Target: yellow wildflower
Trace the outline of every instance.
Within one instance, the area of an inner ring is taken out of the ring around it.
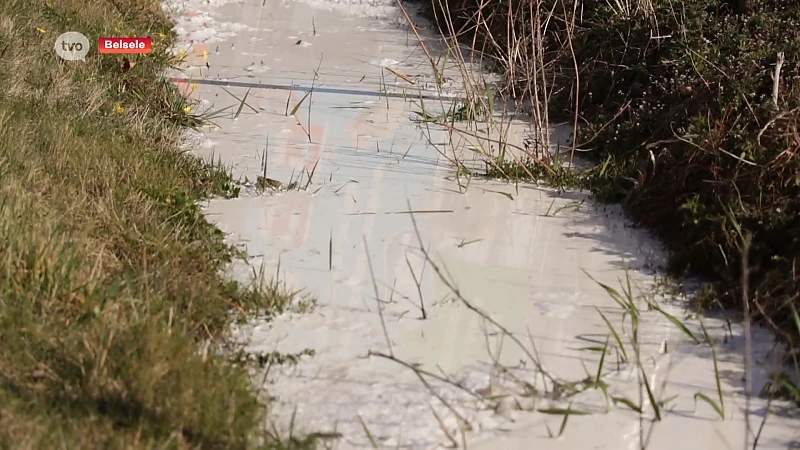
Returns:
[[[36,30],[39,32],[43,34],[47,32],[45,29],[38,27],[36,27]]]
[[[187,114],[191,113],[191,111],[192,111],[190,106],[187,106],[183,108],[183,112]]]
[[[117,113],[122,113],[124,112],[124,108],[118,103],[116,103],[114,107],[114,111]]]

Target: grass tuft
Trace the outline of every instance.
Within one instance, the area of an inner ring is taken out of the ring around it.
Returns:
[[[0,3],[0,186],[0,412],[0,446],[20,448],[248,448],[276,443],[268,436],[257,436],[265,419],[263,406],[256,399],[245,365],[232,363],[218,348],[232,319],[258,312],[269,315],[288,307],[293,296],[267,286],[242,286],[221,277],[226,264],[241,255],[223,242],[223,233],[206,221],[197,203],[208,196],[233,197],[239,192],[227,172],[180,151],[184,130],[201,122],[177,88],[160,75],[177,60],[166,51],[176,38],[157,1],[45,1],[9,0]],[[65,31],[80,31],[92,40],[108,35],[152,36],[155,53],[122,59],[91,50],[85,63],[63,61],[52,51],[56,37]]]

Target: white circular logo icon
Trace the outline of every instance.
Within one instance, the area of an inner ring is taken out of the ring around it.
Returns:
[[[78,32],[67,32],[60,35],[56,40],[54,47],[57,54],[63,59],[73,61],[79,60],[85,62],[85,58],[90,48],[90,43],[87,37]]]

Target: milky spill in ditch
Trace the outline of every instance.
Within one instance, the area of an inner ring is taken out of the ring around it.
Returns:
[[[272,419],[284,430],[296,409],[299,430],[334,433],[338,448],[371,448],[368,432],[382,448],[435,448],[466,440],[471,448],[640,448],[640,417],[619,398],[640,405],[649,419],[657,409],[662,419],[653,426],[648,448],[739,448],[744,434],[740,327],[726,339],[722,320],[703,319],[716,341],[726,418],[722,421],[707,403],[695,403],[696,392],[718,398],[710,346],[696,345],[657,311],[647,311],[648,298],[686,322],[698,337],[701,333],[696,318],[686,318],[680,303],[666,297],[638,295],[650,291],[664,254],[644,233],[630,229],[616,208],[595,205],[586,195],[480,179],[457,177],[451,159],[474,160],[475,138],[455,137],[436,127],[412,122],[421,113],[420,88],[428,113],[449,105],[433,98],[431,67],[409,33],[376,19],[398,13],[390,5],[346,2],[306,3],[296,2],[168,0],[188,53],[185,87],[203,110],[228,109],[213,121],[220,127],[205,129],[192,151],[231,166],[235,177],[246,180],[239,199],[210,201],[204,210],[234,243],[246,246],[252,266],[280,276],[291,288],[302,288],[319,301],[312,312],[285,315],[270,322],[256,320],[236,331],[250,351],[295,353],[312,348],[316,354],[293,367],[272,368],[267,379]],[[587,387],[600,365],[599,347],[616,347],[603,316],[618,330],[630,361],[635,360],[630,317],[592,278],[618,289],[627,272],[638,296],[640,365],[625,362],[622,350],[609,351],[601,376],[608,393]],[[784,447],[796,437],[788,412],[770,417],[762,433],[761,448]],[[769,334],[758,334],[756,384],[761,386],[777,355],[771,351]],[[279,188],[262,194],[254,185],[263,172],[266,153],[266,178]],[[639,381],[643,373],[661,407],[652,407]],[[508,138],[519,145],[525,133],[524,123],[513,124]],[[251,267],[232,266],[231,276],[248,281]],[[557,438],[566,408],[585,414],[570,416],[563,434]],[[765,405],[754,400],[753,421],[759,424]],[[502,330],[469,308],[470,304],[503,326]],[[427,371],[421,382],[413,367]],[[312,84],[317,90],[301,101]],[[302,189],[286,189],[293,182]]]

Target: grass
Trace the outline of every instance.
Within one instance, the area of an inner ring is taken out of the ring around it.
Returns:
[[[501,354],[490,352],[494,368],[518,385],[517,394],[506,394],[502,388],[482,392],[467,390],[446,374],[432,372],[417,364],[413,364],[386,353],[371,351],[369,355],[390,360],[414,372],[423,384],[459,422],[461,430],[469,430],[473,425],[464,419],[464,412],[445,401],[438,390],[448,385],[464,390],[467,394],[484,398],[490,409],[496,409],[509,396],[518,409],[559,417],[559,427],[555,432],[546,419],[542,421],[547,435],[554,440],[565,433],[571,417],[608,413],[612,411],[610,406],[635,413],[639,419],[638,448],[643,450],[649,447],[654,428],[675,412],[670,405],[681,396],[670,394],[669,373],[655,373],[652,365],[654,349],[644,350],[639,332],[657,325],[652,321],[662,319],[661,323],[674,327],[685,340],[672,338],[674,343],[683,342],[683,346],[705,347],[711,352],[713,388],[696,391],[691,395],[697,411],[698,403],[703,403],[710,407],[720,421],[731,419],[738,407],[732,412],[726,401],[732,394],[728,389],[738,390],[738,383],[725,382],[719,366],[721,349],[728,343],[727,335],[721,337],[711,332],[701,317],[682,320],[667,312],[657,303],[653,293],[639,292],[627,273],[618,288],[597,281],[587,274],[617,305],[621,318],[620,322],[612,322],[598,308],[598,313],[609,329],[603,345],[579,349],[601,355],[594,371],[586,370],[586,377],[581,379],[562,379],[551,374],[540,357],[533,337],[527,345],[486,312],[474,306],[459,290],[447,267],[436,261],[424,245],[413,213],[411,219],[416,231],[418,250],[439,279],[459,302],[492,326],[481,330],[487,335],[501,335],[503,340],[510,340],[526,357],[526,363],[537,370],[521,372],[520,378],[515,375],[515,368],[504,366],[499,362]],[[758,449],[766,423],[774,414],[773,401],[780,396],[796,399],[798,390],[783,373],[770,374],[770,380],[761,396],[765,399],[766,407],[756,426],[751,426],[752,418],[759,416],[751,408],[751,394],[746,394],[746,405],[741,412],[744,416],[744,449]],[[581,402],[579,395],[590,390],[601,390],[608,406],[604,412],[573,407],[576,402]],[[618,373],[634,373],[638,387],[638,398],[625,395],[629,387],[624,382],[612,381]],[[753,362],[745,358],[744,378],[748,378]],[[616,365],[607,364],[607,358],[614,350],[617,354]],[[657,352],[665,354],[670,351],[666,340]],[[794,319],[800,333],[800,316],[795,311]],[[522,407],[524,397],[532,400],[531,406]],[[742,258],[742,265],[749,271],[746,253]],[[441,425],[443,418],[434,411],[435,418]],[[442,425],[442,432],[456,444]],[[537,407],[538,402],[545,400],[546,407]],[[647,334],[645,340],[652,339],[652,335]],[[750,381],[745,383],[749,388],[753,385]],[[436,388],[432,381],[441,383]],[[656,384],[656,376],[662,379]],[[745,324],[745,333],[750,333]],[[703,339],[697,337],[701,332]]]
[[[504,77],[495,90],[503,100],[516,99],[530,103],[534,150],[525,157],[505,160],[500,153],[483,152],[489,176],[513,180],[543,180],[553,187],[589,189],[602,201],[621,203],[634,223],[653,232],[670,249],[670,269],[675,276],[698,275],[706,282],[705,291],[691,302],[700,312],[725,307],[743,321],[749,337],[751,321],[765,326],[794,349],[800,342],[800,331],[790,314],[800,306],[797,271],[798,243],[798,130],[800,111],[797,102],[796,63],[800,50],[800,39],[783,31],[796,26],[798,8],[794,3],[777,0],[748,1],[745,9],[728,7],[726,2],[699,0],[684,2],[551,0],[474,3],[443,0],[421,1],[424,14],[438,26],[451,54],[458,54],[462,45],[480,56],[478,63],[496,70]],[[572,123],[574,138],[566,158],[541,152],[552,146],[548,139],[551,118]],[[577,151],[595,165],[579,171],[572,164]],[[750,255],[746,265],[736,264],[743,253]],[[746,235],[751,237],[744,252],[741,240]]]
[[[529,82],[523,93],[531,103],[533,139],[517,143],[508,138],[514,116],[519,110],[508,110],[508,104],[513,103],[507,92],[486,81],[475,69],[487,65],[497,65],[498,59],[493,59],[484,52],[476,51],[475,42],[469,42],[470,52],[465,51],[466,34],[456,29],[457,23],[451,17],[438,15],[434,0],[425,10],[430,18],[437,19],[445,47],[442,57],[434,57],[423,40],[419,42],[438,80],[450,79],[444,72],[454,70],[461,83],[462,94],[452,102],[446,102],[441,99],[434,105],[427,105],[419,98],[416,121],[431,145],[458,168],[456,176],[460,190],[465,190],[473,177],[501,178],[517,183],[524,181],[545,182],[559,189],[582,186],[586,177],[572,169],[573,149],[567,162],[560,152],[551,152],[550,134],[541,131],[550,129],[549,113],[539,105],[546,104],[549,95],[544,81],[544,88],[537,78]],[[431,129],[445,129],[451,140],[445,145],[432,141]],[[470,154],[483,163],[482,169],[476,168],[465,156]],[[409,23],[417,39],[421,39],[414,23]],[[410,16],[400,3],[401,9],[410,22]],[[507,62],[500,62],[502,67],[513,67]],[[544,65],[541,55],[535,64]],[[494,41],[496,49],[501,47]],[[450,60],[452,67],[446,65]]]
[[[597,2],[591,5],[573,1],[463,3],[435,0],[425,3],[427,16],[436,22],[447,45],[446,54],[456,60],[464,82],[464,101],[477,97],[479,82],[468,73],[459,49],[464,44],[488,58],[478,63],[493,65],[507,78],[496,91],[503,100],[520,97],[532,103],[532,129],[549,130],[551,116],[572,121],[576,135],[565,160],[560,152],[547,156],[542,151],[552,146],[543,132],[528,159],[504,159],[509,142],[495,142],[483,136],[473,150],[486,162],[486,175],[518,182],[522,180],[545,181],[558,188],[590,188],[600,200],[622,202],[636,222],[657,232],[673,250],[672,268],[678,275],[703,274],[712,290],[689,307],[723,305],[740,311],[745,341],[744,376],[747,393],[751,393],[752,320],[759,320],[791,346],[800,335],[795,266],[798,221],[786,215],[795,208],[796,85],[787,74],[786,55],[796,55],[796,37],[782,39],[779,32],[792,22],[793,6],[776,1],[753,1],[749,12],[709,10],[719,2],[688,1],[687,14],[675,15],[675,2]],[[667,380],[659,387],[649,377],[640,353],[639,328],[643,314],[653,311],[695,345],[708,347],[713,365],[714,390],[694,393],[693,401],[708,405],[722,421],[731,415],[718,362],[728,336],[717,342],[701,320],[693,324],[673,316],[652,300],[645,297],[646,310],[639,310],[628,279],[621,292],[601,284],[623,312],[623,324],[617,324],[597,310],[608,329],[605,346],[588,349],[602,354],[597,371],[581,381],[549,379],[554,392],[567,393],[565,400],[587,388],[602,389],[609,399],[604,367],[608,351],[617,352],[617,365],[633,365],[638,373],[639,399],[611,395],[611,403],[640,414],[639,448],[647,448],[653,428],[669,414],[668,405],[676,398],[666,394]],[[420,100],[419,125],[430,137],[433,125],[455,134],[477,137],[471,130],[479,123],[494,130],[482,134],[503,136],[504,110],[497,121],[495,110],[479,100],[481,115],[461,115],[456,106],[427,107]],[[768,404],[759,427],[751,427],[751,394],[746,394],[744,448],[756,448],[776,396],[798,401],[798,389],[786,374],[774,374],[762,394]],[[516,339],[465,300],[429,257],[420,240],[420,250],[439,278],[463,304],[496,327],[507,339]],[[459,155],[453,140],[438,150],[457,168],[457,175],[477,175]],[[547,430],[551,437],[561,436],[571,415],[577,415],[569,402],[547,412],[563,416],[558,432]],[[713,98],[708,80],[732,80],[741,81],[729,93]],[[574,154],[579,150],[598,164],[582,172],[573,167]],[[683,97],[675,98],[665,86],[677,80],[673,70],[692,83],[681,85]],[[682,37],[686,55],[659,41],[674,36]],[[544,378],[548,378],[533,348],[524,351]],[[665,116],[685,126],[663,136]],[[797,373],[796,350],[789,349],[786,368]],[[417,35],[438,77],[444,74]],[[706,67],[680,65],[694,54]],[[714,37],[710,48],[693,33],[706,33]],[[665,78],[636,77],[649,71]],[[753,38],[752,30],[764,26],[764,33]],[[726,315],[727,332],[733,335],[730,316]],[[654,97],[662,109],[648,109]],[[654,58],[637,65],[643,54]],[[609,86],[620,86],[620,92],[609,91]],[[698,42],[706,46],[698,57]],[[751,99],[750,92],[767,94]],[[751,68],[742,60],[757,62]],[[603,76],[593,76],[593,66]],[[692,181],[692,190],[681,183]],[[411,368],[421,377],[424,370]]]
[[[719,304],[741,310],[741,266],[734,263],[740,253],[736,225],[753,234],[750,253],[754,270],[748,277],[749,317],[770,327],[782,340],[796,344],[800,338],[791,320],[790,306],[799,306],[796,267],[798,234],[797,130],[800,111],[797,101],[796,61],[800,52],[800,39],[784,31],[796,27],[797,5],[781,0],[752,0],[742,10],[716,0],[607,1],[557,0],[478,4],[441,0],[422,1],[427,16],[436,22],[446,40],[467,44],[505,77],[497,91],[502,95],[530,100],[534,130],[548,130],[551,118],[572,123],[575,133],[567,167],[571,167],[576,150],[599,164],[583,173],[553,176],[553,171],[534,171],[541,161],[512,161],[493,176],[546,178],[553,185],[591,189],[600,200],[622,203],[633,220],[661,238],[671,249],[671,268],[675,273],[701,275],[710,283],[711,290],[698,304],[707,309]]]
[[[0,339],[0,443],[3,447],[250,448],[300,448],[312,446],[309,439],[292,435],[285,441],[262,429],[266,416],[249,379],[248,368],[290,364],[307,354],[220,352],[233,348],[224,334],[233,319],[259,313],[269,315],[289,307],[294,297],[277,282],[243,286],[224,280],[219,272],[240,254],[223,243],[222,233],[205,221],[197,202],[211,195],[236,196],[237,188],[223,167],[207,164],[179,151],[183,131],[208,119],[191,113],[191,105],[158,74],[175,61],[165,50],[174,37],[156,2],[61,2],[57,5],[11,0],[0,5],[0,81],[4,87],[0,95],[0,244],[4,250],[0,266]],[[463,303],[523,350],[545,385],[537,390],[535,381],[518,380],[529,396],[552,393],[561,406],[535,408],[540,413],[558,417],[559,427],[547,432],[555,438],[567,432],[571,417],[591,414],[573,407],[572,397],[588,389],[601,389],[613,406],[630,410],[640,415],[640,448],[646,448],[651,428],[668,414],[666,393],[651,382],[640,354],[639,325],[644,312],[627,279],[620,290],[602,285],[624,313],[621,325],[604,316],[608,331],[597,366],[581,380],[559,380],[545,368],[532,341],[530,346],[462,297],[429,256],[420,238],[420,248],[432,269]],[[158,36],[156,52],[126,69],[115,57],[90,54],[87,63],[65,63],[54,56],[51,42],[59,33],[76,28],[91,36],[110,34]],[[486,146],[477,149],[504,177],[515,167],[519,178],[560,174],[565,160],[509,163]],[[455,129],[457,121],[487,120],[494,106],[485,84],[479,84],[466,100],[470,110],[449,112],[432,121]],[[611,395],[608,374],[624,365],[636,368],[639,398]],[[701,324],[705,344],[712,349],[717,400],[703,392],[694,396],[726,416],[715,343]],[[472,425],[440,396],[438,398],[458,420],[461,437],[445,429],[443,418],[433,413],[451,444],[458,445]],[[422,383],[438,375],[394,358],[387,333],[388,354],[371,353],[397,362],[414,371]],[[698,339],[686,324],[660,310],[683,333]],[[535,97],[548,94],[542,85],[530,84],[524,88]],[[618,175],[612,159],[601,172]],[[246,93],[233,116],[238,117],[246,105]],[[616,368],[606,358],[612,350],[617,352]],[[779,388],[792,388],[789,381],[775,378]],[[306,189],[314,176],[315,169],[306,172]],[[546,110],[540,112],[541,125],[548,123]],[[420,313],[428,317],[420,292]],[[266,183],[266,147],[262,175]],[[795,308],[791,323],[800,325]],[[375,443],[362,418],[365,434]]]
[[[518,409],[555,417],[559,426],[554,430],[546,419],[541,420],[547,435],[554,440],[567,432],[572,417],[610,413],[614,410],[633,412],[639,419],[638,448],[645,449],[649,447],[653,430],[675,412],[671,406],[680,396],[670,394],[669,374],[652,366],[655,350],[652,344],[643,344],[654,337],[647,330],[657,325],[656,320],[679,331],[678,338],[672,337],[669,342],[690,348],[694,346],[709,348],[713,369],[713,388],[685,393],[696,403],[704,403],[716,413],[718,420],[728,420],[729,413],[726,398],[733,394],[727,391],[730,381],[724,381],[719,366],[719,347],[728,343],[712,333],[701,318],[680,320],[663,309],[652,295],[638,290],[627,273],[618,288],[597,281],[587,274],[609,297],[618,308],[620,321],[611,320],[598,310],[608,329],[603,345],[579,349],[599,354],[596,370],[586,369],[586,378],[564,379],[552,374],[540,357],[533,337],[526,343],[486,312],[478,308],[460,292],[447,267],[434,260],[430,251],[426,249],[414,215],[410,219],[416,231],[418,250],[437,277],[458,301],[490,326],[482,329],[486,336],[492,335],[511,342],[525,355],[525,365],[536,370],[520,370],[500,364],[500,352],[490,354],[493,369],[518,386],[509,394],[501,387],[480,391],[473,391],[464,387],[447,374],[428,370],[424,366],[403,360],[393,354],[386,325],[382,325],[389,352],[370,351],[368,355],[392,361],[413,372],[420,381],[456,420],[462,435],[474,428],[463,410],[444,399],[442,388],[458,389],[470,396],[484,399],[487,408],[497,410],[507,400]],[[766,394],[768,414],[763,414],[758,429],[750,428],[750,401],[743,412],[747,418],[743,448],[757,448],[775,395],[774,390]],[[601,390],[606,401],[605,412],[587,405],[581,394],[591,390]],[[433,417],[440,425],[442,433],[454,446],[457,442],[453,433],[444,427],[445,417],[433,410]],[[621,373],[634,374],[638,395],[629,395],[631,386],[617,377]],[[666,340],[657,352],[665,354],[669,351]],[[617,364],[611,364],[608,357],[616,352]],[[780,383],[783,378],[774,375],[773,383]],[[366,436],[372,436],[361,419]],[[696,336],[702,332],[702,341]],[[586,405],[579,408],[576,403]],[[491,377],[501,376],[493,373]]]
[[[257,313],[270,315],[289,307],[293,297],[277,283],[243,286],[222,278],[221,270],[240,253],[224,244],[222,233],[206,221],[197,203],[208,196],[235,196],[238,190],[224,168],[205,163],[179,150],[185,129],[202,122],[176,88],[160,76],[175,60],[166,49],[176,39],[157,1],[6,0],[0,4],[0,226],[0,412],[0,447],[9,448],[282,448],[276,437],[261,432],[265,417],[264,407],[257,399],[244,364],[236,364],[219,349],[226,347],[225,332],[232,320]],[[123,65],[118,57],[90,52],[85,63],[61,61],[53,52],[53,42],[61,32],[78,30],[92,39],[107,35],[153,36],[155,53],[131,58],[135,64]],[[308,443],[294,436],[294,448]]]

